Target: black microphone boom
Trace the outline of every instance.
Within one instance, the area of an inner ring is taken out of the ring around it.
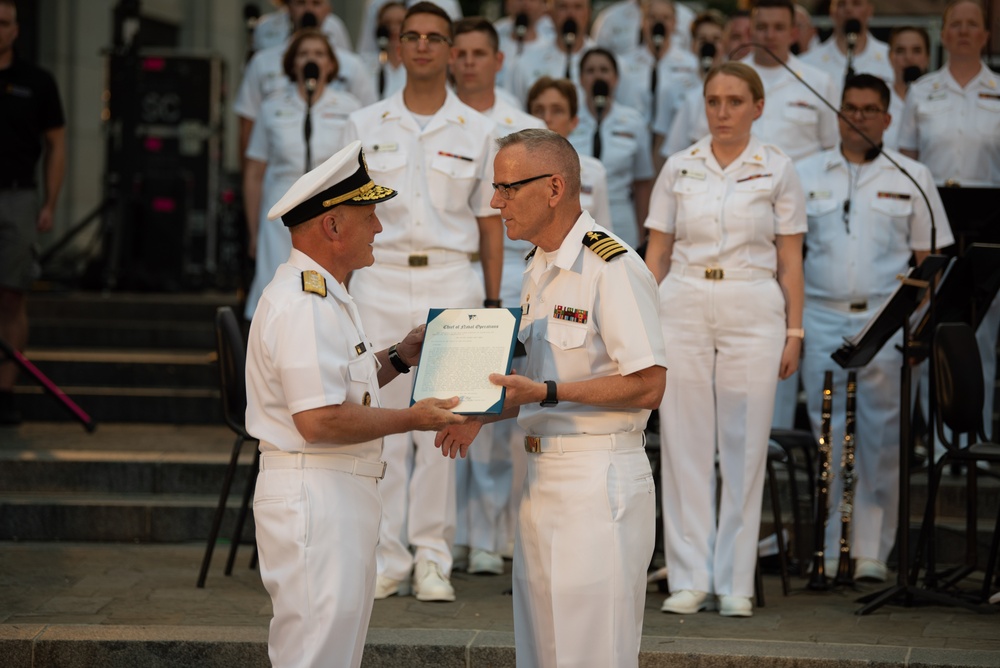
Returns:
[[[657,54],[658,54],[667,37],[665,24],[661,22],[658,22],[653,25],[651,37],[654,48]]]
[[[303,66],[303,78],[306,91],[311,95],[316,89],[319,76],[319,69],[317,63],[310,61]]]
[[[711,43],[705,43],[701,46],[699,55],[701,68],[703,72],[707,73],[712,66],[717,52],[716,46]]]
[[[315,14],[311,12],[307,12],[302,15],[299,24],[298,29],[309,28],[313,28],[318,27],[318,20]]]
[[[906,67],[903,71],[903,79],[905,84],[908,85],[920,78],[924,73],[923,69],[914,65]]]
[[[570,50],[576,44],[578,27],[577,22],[572,18],[568,18],[563,24],[561,30],[561,34],[564,45]]]
[[[862,28],[860,21],[856,19],[848,19],[844,25],[844,30],[846,37],[847,45],[850,50],[853,50],[856,45],[860,35]]]
[[[260,16],[260,9],[255,3],[246,3],[243,8],[243,14],[245,23],[247,30],[252,30],[255,28]]]

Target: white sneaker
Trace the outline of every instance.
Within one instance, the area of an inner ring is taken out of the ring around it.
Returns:
[[[715,601],[709,598],[709,593],[691,590],[682,590],[672,594],[662,603],[661,611],[679,614],[694,614],[703,610],[715,610]]]
[[[385,576],[379,575],[377,577],[374,598],[376,600],[381,600],[393,595],[405,596],[410,594],[410,588],[407,580],[396,580]]]
[[[885,563],[871,558],[860,557],[856,559],[854,575],[855,580],[882,582],[886,582],[888,575],[888,569]]]
[[[751,599],[747,597],[723,595],[719,597],[719,612],[721,616],[730,617],[751,617],[753,613]]]
[[[413,591],[416,598],[421,601],[455,601],[455,592],[447,577],[442,574],[440,567],[437,563],[427,560],[417,561],[414,571],[413,582]]]
[[[504,565],[503,558],[497,553],[476,549],[472,549],[469,556],[468,574],[489,574],[502,575],[504,572]]]

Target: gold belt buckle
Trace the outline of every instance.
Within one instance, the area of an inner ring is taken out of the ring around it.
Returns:
[[[852,302],[849,306],[850,312],[859,312],[867,310],[868,306],[866,301],[859,302]]]
[[[720,267],[710,267],[705,269],[705,278],[709,280],[722,280],[724,277],[724,270]]]
[[[526,436],[524,440],[525,451],[529,453],[539,453],[541,450],[541,438],[536,436]]]
[[[421,254],[414,254],[408,256],[408,265],[411,267],[423,267],[428,265],[428,256]]]

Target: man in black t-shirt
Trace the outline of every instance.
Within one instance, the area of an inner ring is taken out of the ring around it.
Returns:
[[[17,11],[13,0],[0,0],[0,287],[0,338],[19,351],[26,346],[28,329],[26,293],[34,277],[34,246],[37,233],[51,230],[56,201],[63,179],[65,164],[65,122],[57,88],[50,74],[16,57],[12,46],[18,35]],[[18,424],[20,416],[14,405],[12,390],[18,369],[10,359],[0,363],[0,424]],[[39,208],[36,180],[38,160],[43,157],[42,183],[44,200]]]

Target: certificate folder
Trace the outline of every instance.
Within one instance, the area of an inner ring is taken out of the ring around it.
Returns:
[[[490,383],[489,374],[496,373],[506,375],[510,373],[521,315],[521,308],[492,309],[430,309],[421,356],[414,379],[411,405],[422,399],[432,397],[442,399],[458,396],[461,400],[453,412],[461,414],[500,414],[504,408],[505,388]]]

